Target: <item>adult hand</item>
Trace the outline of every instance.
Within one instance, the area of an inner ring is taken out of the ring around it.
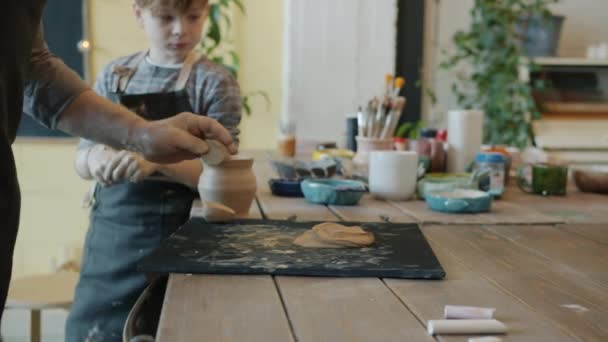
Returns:
[[[107,184],[112,184],[126,182],[126,181],[137,182],[154,173],[157,169],[157,164],[147,161],[135,153],[127,151],[122,151],[117,153],[110,160],[105,167],[103,178]]]
[[[181,113],[165,120],[141,122],[133,128],[128,144],[128,149],[138,152],[147,160],[162,163],[172,163],[188,159],[193,159],[205,154],[209,148],[203,139],[215,139],[226,145],[229,151],[234,154],[238,151],[229,132],[214,119],[190,113]]]

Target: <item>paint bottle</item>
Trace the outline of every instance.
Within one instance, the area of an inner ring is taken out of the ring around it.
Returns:
[[[505,165],[506,161],[504,155],[500,153],[490,152],[481,152],[476,155],[475,162],[475,167],[476,171],[489,173],[490,182],[489,193],[495,197],[500,197],[504,193],[505,187]]]

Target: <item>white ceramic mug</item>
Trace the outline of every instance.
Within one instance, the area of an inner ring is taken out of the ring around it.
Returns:
[[[413,197],[416,189],[418,162],[418,157],[415,151],[373,151],[370,153],[369,172],[369,188],[370,192],[374,197],[384,199],[401,201],[408,200]]]

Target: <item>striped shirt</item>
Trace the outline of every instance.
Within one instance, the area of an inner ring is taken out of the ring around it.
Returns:
[[[240,131],[238,127],[241,120],[242,112],[240,90],[238,84],[226,68],[202,57],[194,64],[189,78],[185,88],[189,96],[190,102],[195,113],[207,116],[216,120],[228,129],[238,144]],[[169,92],[173,92],[182,66],[159,66],[151,63],[147,57],[139,65],[135,73],[130,80],[125,90],[124,94],[139,94]],[[127,66],[138,54],[135,54],[119,58],[106,65],[98,77],[95,84],[94,89],[100,96],[109,97],[110,93],[117,91],[113,88],[117,83],[118,75],[113,73],[115,66]],[[82,138],[80,146],[95,144]]]

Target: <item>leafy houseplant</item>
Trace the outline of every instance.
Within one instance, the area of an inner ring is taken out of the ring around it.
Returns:
[[[425,128],[425,123],[422,121],[416,121],[414,122],[405,122],[400,125],[397,129],[395,135],[397,137],[401,137],[414,140],[419,138],[421,129]]]
[[[241,13],[245,14],[246,10],[241,0],[211,0],[208,19],[204,34],[200,45],[203,52],[210,60],[227,68],[236,79],[240,68],[240,59],[234,48],[233,44],[229,39],[229,33],[232,25],[231,16],[233,6],[236,6]],[[242,103],[244,112],[249,115],[251,114],[250,98],[253,96],[263,96],[268,106],[270,102],[268,95],[262,91],[254,91],[243,96]]]
[[[452,84],[452,91],[457,97],[459,104],[467,109],[475,108],[484,110],[486,116],[484,126],[484,142],[490,144],[503,144],[522,147],[529,145],[531,134],[530,119],[538,117],[539,113],[532,98],[530,85],[519,78],[521,68],[525,62],[533,69],[532,60],[526,61],[521,46],[522,39],[517,28],[518,22],[524,17],[537,16],[546,17],[551,15],[547,7],[558,0],[476,0],[470,13],[472,21],[468,30],[457,32],[453,38],[456,49],[455,53],[448,57],[440,66],[444,69],[452,69],[466,61],[470,67],[469,71],[457,73],[456,83]]]

